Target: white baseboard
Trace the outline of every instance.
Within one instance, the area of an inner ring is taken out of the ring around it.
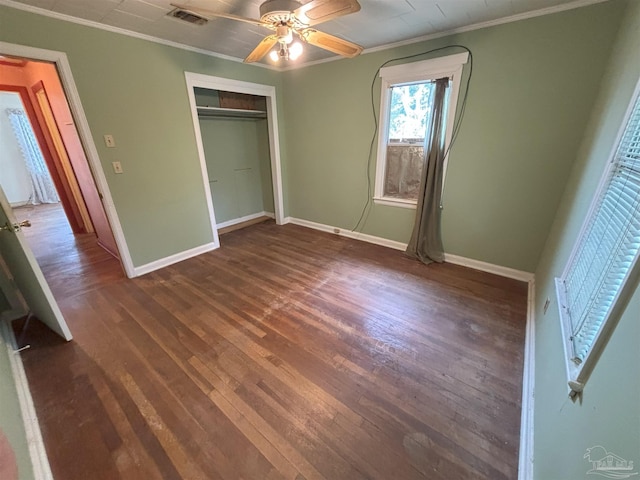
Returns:
[[[268,217],[273,218],[275,217],[274,213],[270,212],[263,211],[238,218],[229,220],[224,222],[217,223],[216,225],[217,229],[221,229],[258,218],[263,217]]]
[[[219,244],[213,242],[184,251],[149,263],[138,267],[134,267],[134,276],[137,277],[168,266],[193,257],[213,250],[218,248]]]
[[[532,279],[529,283],[527,317],[525,341],[522,396],[521,411],[521,422],[518,479],[519,480],[533,480],[534,442],[534,410],[535,388],[535,280]]]
[[[168,266],[193,257],[213,250],[219,247],[218,242],[212,242],[207,244],[166,257],[134,268],[134,277],[141,276],[151,272]],[[245,216],[216,224],[217,229],[223,228],[264,216],[274,218],[274,213],[264,211],[258,213]]]
[[[408,244],[375,236],[353,231],[343,229],[302,219],[291,217],[285,217],[283,224],[291,223],[297,225],[350,238],[398,250],[405,250]]]
[[[493,264],[456,255],[445,253],[445,262],[463,266],[509,278],[525,282],[531,282],[534,277],[534,273],[527,272]]]
[[[17,348],[16,341],[13,331],[9,326],[9,322],[2,322],[0,325],[1,333],[7,341],[6,347],[8,352],[9,360],[18,396],[19,403],[24,424],[26,437],[33,469],[35,480],[54,480],[48,459],[36,413],[20,354],[14,352]]]
[[[402,251],[406,250],[408,244],[375,236],[352,231],[293,217],[286,217],[283,223],[290,223],[334,234],[383,246]],[[518,270],[488,263],[451,254],[445,253],[445,262],[463,266],[505,277],[527,282],[532,281],[534,277],[533,273]]]

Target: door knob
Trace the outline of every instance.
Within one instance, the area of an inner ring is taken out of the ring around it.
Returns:
[[[4,230],[16,232],[20,231],[23,227],[30,227],[32,226],[30,221],[29,220],[25,220],[11,225],[7,222],[6,221],[5,225],[0,227],[0,231]]]

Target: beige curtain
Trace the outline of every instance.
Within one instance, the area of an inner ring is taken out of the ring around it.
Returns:
[[[408,255],[414,257],[427,264],[433,262],[444,262],[444,253],[441,236],[441,201],[445,151],[445,129],[446,115],[445,108],[447,92],[449,87],[449,78],[437,79],[435,87],[432,120],[425,139],[425,161],[418,196],[415,222],[413,232],[406,251]]]

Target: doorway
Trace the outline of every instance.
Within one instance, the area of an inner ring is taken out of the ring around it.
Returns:
[[[25,236],[53,291],[65,296],[73,292],[68,289],[76,272],[96,270],[116,271],[120,277],[124,276],[120,259],[120,252],[91,169],[63,86],[55,63],[14,56],[0,56],[0,126],[4,144],[15,143],[4,149],[0,161],[12,167],[0,170],[0,182],[9,192],[9,202],[18,221],[30,220],[34,227],[24,230]],[[50,195],[42,195],[42,185],[49,186]],[[21,180],[15,181],[16,172]]]
[[[211,226],[214,236],[215,243],[219,245],[218,232],[218,227],[214,213],[214,198],[212,198],[210,182],[215,176],[209,174],[199,115],[203,110],[196,97],[198,93],[202,94],[206,92],[224,92],[258,97],[264,102],[267,139],[264,142],[268,151],[268,158],[271,181],[269,197],[272,191],[272,201],[273,215],[278,226],[285,223],[278,127],[275,87],[267,85],[258,84],[193,73],[185,72],[187,91],[191,107],[194,130],[201,165],[203,181],[210,214]],[[234,180],[248,186],[247,169],[237,168],[238,172],[233,174]],[[233,220],[249,220],[251,216],[240,213],[241,217]]]
[[[30,61],[50,64],[54,66],[66,105],[70,112],[70,121],[76,132],[77,140],[73,147],[74,152],[80,152],[85,156],[87,178],[91,178],[96,188],[95,193],[103,208],[105,215],[105,221],[110,228],[114,239],[114,249],[118,256],[122,267],[129,278],[135,277],[136,273],[117,212],[105,176],[81,102],[66,53],[62,52],[8,43],[0,41],[0,59],[12,58],[21,61]],[[50,91],[45,84],[45,90],[52,106],[54,102]],[[76,172],[81,186],[85,178]],[[95,228],[96,220],[92,218]],[[3,83],[6,78],[2,75]],[[65,121],[62,126],[67,126]]]

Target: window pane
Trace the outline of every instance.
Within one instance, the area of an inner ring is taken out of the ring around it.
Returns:
[[[427,118],[430,117],[432,108],[432,92],[435,85],[431,82],[397,86],[392,87],[391,92],[389,126],[389,143],[423,143],[427,124]]]
[[[387,150],[384,189],[384,196],[408,200],[416,200],[424,161],[424,140],[432,111],[432,95],[435,83],[429,81],[421,83],[406,85],[392,86],[391,93],[389,115],[389,137]]]

